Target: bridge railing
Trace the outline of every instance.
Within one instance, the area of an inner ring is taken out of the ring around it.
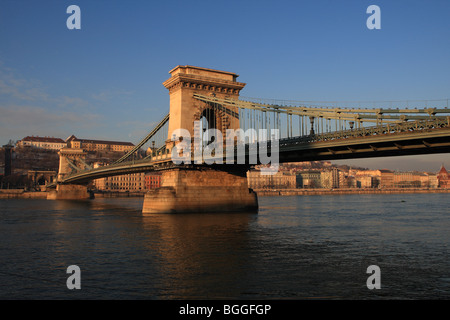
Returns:
[[[448,109],[448,99],[438,100],[406,101],[406,105],[400,101],[390,101],[372,102],[372,107],[366,107],[369,105],[359,103],[359,107],[353,102],[330,103],[310,101],[306,102],[259,99],[244,100],[194,94],[195,98],[210,106],[214,110],[221,110],[225,107],[238,115],[240,128],[245,131],[249,129],[267,129],[267,135],[269,139],[272,128],[278,130],[279,138],[294,138],[300,136],[320,135],[340,131],[344,132],[348,130],[365,128],[369,128],[375,125],[380,126],[410,121],[429,120],[444,118],[450,115],[450,109]],[[254,135],[255,140],[260,138]]]
[[[360,110],[365,109],[369,110],[380,109],[398,109],[435,108],[441,109],[450,108],[450,99],[428,99],[416,100],[412,99],[400,100],[357,100],[341,101],[333,100],[329,101],[295,100],[257,98],[253,97],[239,96],[244,101],[250,101],[258,104],[267,105],[292,106],[304,106],[333,109],[337,108],[348,109],[358,109]]]
[[[407,121],[408,122],[390,124],[367,127],[363,127],[358,129],[353,129],[320,134],[307,136],[301,141],[308,142],[326,141],[338,139],[346,139],[356,137],[361,137],[394,133],[407,132],[441,128],[450,126],[450,116],[445,118],[441,118],[429,120]],[[286,139],[282,139],[288,142],[296,138]]]
[[[381,125],[334,132],[278,139],[279,151],[282,152],[284,148],[289,148],[295,145],[330,141],[343,140],[373,136],[408,133],[450,127],[450,117],[436,119],[411,121],[399,123],[392,123]],[[214,151],[206,156],[203,155],[203,150],[196,150],[195,142],[192,138],[191,145],[191,150],[194,150],[191,154],[190,162],[197,164],[211,163],[218,160],[222,163],[228,163],[227,152],[231,145],[231,153],[234,157],[244,150],[244,154],[247,159],[251,155],[258,154],[266,149],[271,152],[273,142],[269,140],[261,145],[256,139],[254,142],[245,142],[236,140],[231,144],[225,140],[223,143],[222,152],[218,155]],[[197,157],[193,154],[195,152],[203,157]]]

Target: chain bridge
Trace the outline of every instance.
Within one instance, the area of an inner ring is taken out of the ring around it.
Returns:
[[[162,171],[162,188],[150,191],[145,195],[143,213],[171,212],[250,211],[257,210],[257,195],[247,187],[246,172],[253,165],[263,164],[261,153],[278,163],[291,162],[444,153],[450,152],[450,113],[447,100],[358,102],[334,102],[282,101],[240,97],[239,94],[246,84],[237,81],[238,75],[234,73],[191,66],[177,66],[169,72],[172,76],[162,84],[169,90],[170,106],[168,114],[131,150],[116,161],[107,165],[95,168],[85,162],[85,154],[82,150],[65,148],[60,150],[60,165],[57,182],[51,186],[56,189],[49,194],[49,199],[84,198],[86,194],[86,184],[91,180],[104,177],[142,172]],[[189,152],[183,152],[183,161],[174,161],[180,153],[181,145]],[[141,157],[139,151],[145,147],[150,147],[151,153]],[[185,134],[180,138],[181,129]],[[226,133],[232,132],[231,139]],[[239,151],[243,157],[238,159]]]

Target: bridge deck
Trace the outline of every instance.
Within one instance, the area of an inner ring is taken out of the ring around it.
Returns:
[[[389,130],[387,126],[370,128],[319,135],[279,139],[279,163],[323,160],[394,156],[421,154],[446,153],[450,151],[450,128],[445,121],[439,121],[435,128],[418,127],[416,123],[409,123],[401,127],[391,128],[399,130],[398,132]],[[169,153],[151,158],[123,162],[88,170],[78,172],[64,178],[60,183],[85,183],[93,179],[126,174],[155,171],[175,167]],[[257,143],[246,147],[246,160],[253,154],[260,151]],[[226,154],[224,150],[224,164]],[[255,163],[248,163],[249,167]],[[235,155],[238,149],[234,149]]]

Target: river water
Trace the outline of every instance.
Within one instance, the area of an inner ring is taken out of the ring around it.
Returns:
[[[450,299],[450,215],[448,194],[404,194],[400,195],[352,195],[259,197],[260,213],[211,214],[141,215],[142,198],[97,199],[85,201],[0,200],[0,299],[278,299]],[[81,269],[81,290],[69,290],[66,285],[67,267],[75,264]],[[380,269],[381,288],[369,290],[366,283],[368,276],[367,267],[376,264]]]

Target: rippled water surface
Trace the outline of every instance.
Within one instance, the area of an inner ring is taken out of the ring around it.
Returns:
[[[450,293],[450,215],[448,194],[358,195],[324,196],[260,197],[260,213],[153,215],[141,215],[142,198],[100,199],[85,201],[9,200],[0,200],[0,299],[311,299],[450,299]],[[367,269],[371,265],[378,265],[381,270],[381,290],[369,290],[366,285]],[[71,265],[78,265],[81,270],[81,290],[68,290],[66,268]]]

